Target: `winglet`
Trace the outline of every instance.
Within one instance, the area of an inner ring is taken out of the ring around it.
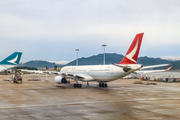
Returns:
[[[144,33],[139,33],[141,34],[137,34],[134,39],[126,54],[121,62],[117,64],[136,64],[137,61],[140,48],[143,36]]]
[[[173,66],[171,66],[165,70],[167,70],[167,71],[171,69]]]
[[[13,65],[15,65],[19,64],[21,58],[22,52],[15,52],[0,62],[0,64]]]

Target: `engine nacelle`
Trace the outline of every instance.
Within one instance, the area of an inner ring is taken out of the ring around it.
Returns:
[[[54,79],[54,81],[58,84],[66,84],[67,82],[67,81],[64,77],[58,76],[57,75]]]

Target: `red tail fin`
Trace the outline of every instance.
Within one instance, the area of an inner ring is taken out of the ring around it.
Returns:
[[[137,34],[134,39],[126,54],[123,59],[119,64],[136,64],[137,61],[140,48],[143,36],[144,33],[139,33],[141,34]]]
[[[165,70],[169,70],[173,67],[171,65],[170,67]]]

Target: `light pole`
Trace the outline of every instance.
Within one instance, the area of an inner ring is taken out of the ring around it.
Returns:
[[[104,44],[101,46],[104,47],[104,66],[105,64],[105,47],[108,45]]]
[[[77,60],[76,61],[76,66],[78,66],[78,53],[79,49],[75,49],[76,53]]]

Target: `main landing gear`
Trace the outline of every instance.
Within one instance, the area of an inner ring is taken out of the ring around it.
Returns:
[[[99,85],[99,87],[107,87],[107,84],[103,82],[100,82]]]
[[[76,83],[74,84],[74,88],[81,88],[82,86],[82,84],[79,84],[78,81],[78,77],[75,77],[74,79]]]
[[[74,84],[74,88],[81,88],[82,86],[82,84]]]

